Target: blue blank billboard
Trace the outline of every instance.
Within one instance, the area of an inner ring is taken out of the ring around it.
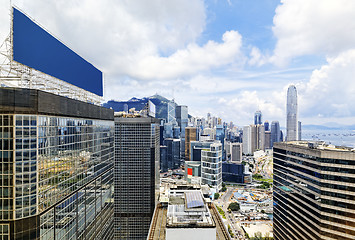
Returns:
[[[42,28],[21,12],[15,8],[13,8],[13,60],[23,64],[64,81],[98,95],[103,97],[103,91],[102,72],[70,49]]]

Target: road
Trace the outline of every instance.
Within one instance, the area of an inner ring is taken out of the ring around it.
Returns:
[[[214,203],[216,204],[222,208],[225,213],[226,219],[227,220],[226,224],[227,226],[230,225],[234,234],[236,240],[237,239],[244,240],[244,234],[242,230],[238,225],[234,217],[233,213],[229,213],[228,211],[228,207],[231,201],[231,198],[235,189],[234,187],[227,187],[227,188],[226,192]]]

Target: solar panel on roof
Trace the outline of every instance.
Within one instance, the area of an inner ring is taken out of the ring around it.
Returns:
[[[186,192],[185,195],[186,202],[187,208],[191,208],[202,207],[204,206],[204,203],[200,192],[196,191],[192,192]]]

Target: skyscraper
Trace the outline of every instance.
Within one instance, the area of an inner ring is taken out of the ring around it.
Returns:
[[[298,121],[298,140],[302,140],[302,128],[301,123],[302,125],[301,121]]]
[[[257,137],[256,135],[257,140],[257,144],[256,149],[259,150],[265,150],[265,130],[264,125],[258,125],[256,126],[257,132]]]
[[[251,126],[244,126],[243,129],[243,136],[242,140],[243,144],[243,153],[246,154],[252,154],[251,145]]]
[[[176,106],[176,118],[178,125],[179,125],[181,134],[180,133],[181,141],[181,146],[180,144],[181,152],[181,157],[184,158],[185,158],[185,129],[188,125],[188,107],[184,105],[178,105],[180,106]]]
[[[242,143],[230,143],[230,146],[229,146],[231,154],[231,161],[237,163],[241,163],[242,159]]]
[[[264,124],[265,131],[270,131],[269,124],[269,122],[267,121],[265,121]]]
[[[168,163],[167,168],[170,169],[170,170],[179,168],[181,166],[180,149],[181,140],[179,139],[168,138],[164,140],[164,145],[167,146],[167,165]]]
[[[225,154],[224,145],[225,133],[225,129],[224,125],[218,125],[215,127],[216,133],[216,140],[219,140],[221,142],[222,146],[222,159],[225,160]]]
[[[355,224],[355,215],[354,211],[355,207],[354,195],[355,189],[354,185],[355,173],[353,167],[355,164],[355,153],[351,148],[337,147],[316,142],[289,142],[275,143],[273,152],[274,186],[274,239],[315,239],[346,240],[355,239],[354,222]]]
[[[262,114],[260,110],[259,110],[255,112],[254,119],[254,125],[257,125],[262,124]]]
[[[113,182],[113,137],[114,131],[113,110],[108,109],[65,97],[33,89],[7,88],[0,88],[0,141],[2,145],[0,149],[0,170],[1,187],[0,200],[1,204],[0,217],[0,239],[91,239],[94,235],[98,239],[111,239],[113,228],[113,194],[112,190]]]
[[[201,183],[209,185],[218,193],[222,186],[222,145],[219,141],[215,140],[217,141],[211,143],[209,147],[209,148],[202,149],[201,154]]]
[[[280,126],[278,121],[272,121],[271,126],[271,147],[273,147],[273,145],[275,142],[279,142],[281,137],[280,134],[281,134],[280,130]]]
[[[265,131],[265,149],[269,149],[273,148],[271,146],[271,131]]]
[[[114,133],[114,111],[100,106],[103,95],[102,72],[70,49],[16,8],[12,8],[11,15],[12,19],[11,38],[5,39],[6,50],[0,49],[5,61],[0,62],[0,187],[0,239],[112,239],[114,210],[113,201]]]
[[[197,128],[195,127],[186,127],[185,130],[185,160],[189,161],[191,160],[190,158],[191,142],[197,140]]]
[[[167,118],[167,122],[170,123],[176,124],[176,120],[175,115],[176,117],[176,112],[175,108],[176,104],[175,104],[174,100],[168,102]]]
[[[115,227],[115,239],[145,239],[147,236],[156,201],[157,194],[159,190],[159,159],[160,155],[159,150],[159,120],[150,117],[140,118],[129,118],[115,117],[115,158],[114,181],[115,192],[114,203],[114,209],[115,217],[114,221]]]
[[[293,141],[297,140],[298,136],[297,129],[298,125],[297,114],[297,91],[295,86],[294,85],[290,85],[287,92],[287,107],[286,105],[287,111],[287,118],[286,123],[287,121],[286,132],[287,130],[286,136],[286,140],[289,141]]]

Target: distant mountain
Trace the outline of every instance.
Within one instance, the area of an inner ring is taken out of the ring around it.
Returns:
[[[128,109],[135,108],[137,112],[138,111],[142,110],[149,100],[156,105],[156,118],[166,118],[167,116],[167,105],[170,100],[164,97],[157,94],[154,95],[149,97],[145,97],[141,99],[134,97],[127,101],[117,101],[111,100],[106,103],[102,105],[107,108],[112,108],[115,112],[124,111],[124,105],[126,104],[128,105]]]
[[[302,130],[355,130],[355,125],[344,125],[336,123],[327,123],[325,127],[325,125],[302,125]]]

